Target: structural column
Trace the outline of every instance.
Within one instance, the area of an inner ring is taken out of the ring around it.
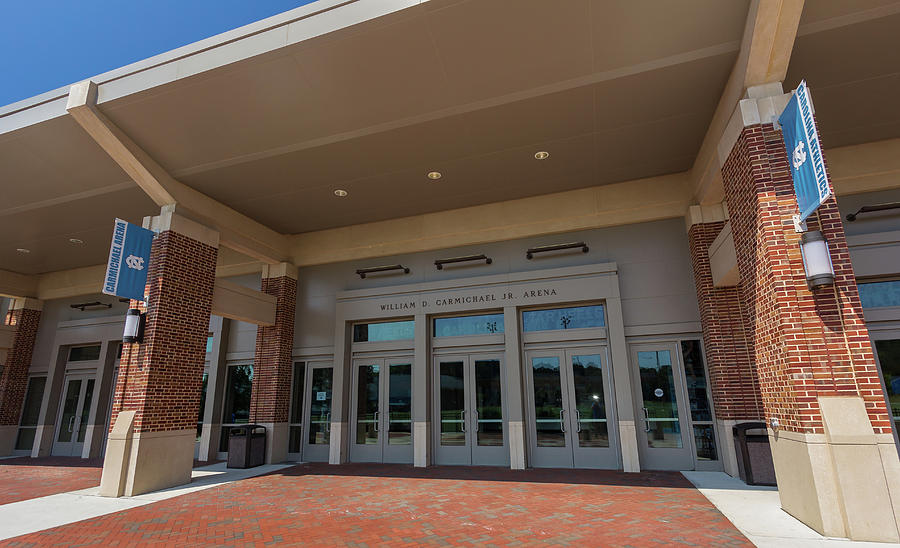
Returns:
[[[159,233],[153,243],[146,290],[147,314],[143,344],[125,344],[114,398],[111,430],[108,440],[100,491],[103,496],[132,496],[190,482],[205,353],[214,284],[218,243],[218,233],[176,214],[173,206],[164,206],[160,217],[146,218],[144,225]]]
[[[0,337],[8,339],[8,343],[4,344],[6,356],[0,371],[0,456],[10,455],[14,450],[20,417],[27,388],[29,370],[41,315],[42,302],[34,299],[21,298],[14,300],[5,316]]]
[[[733,441],[732,427],[738,422],[764,420],[760,390],[753,358],[752,333],[739,286],[716,287],[711,266],[710,247],[724,235],[725,220],[718,220],[709,222],[691,222],[688,231],[694,278],[701,318],[705,355],[715,412],[721,458],[726,472],[733,476],[738,476],[737,462]],[[699,221],[705,220],[701,213]]]
[[[855,540],[900,541],[900,463],[893,445],[891,426],[863,316],[840,216],[833,197],[809,219],[809,230],[821,230],[827,239],[835,272],[835,284],[812,292],[807,286],[800,250],[800,235],[795,231],[791,217],[797,211],[789,163],[780,131],[771,123],[787,99],[782,96],[754,99],[752,94],[740,104],[729,127],[734,128],[733,143],[719,144],[720,155],[724,156],[722,174],[740,276],[742,302],[751,328],[753,359],[756,365],[766,418],[770,425],[770,439],[783,509],[827,536],[849,537]]]
[[[251,422],[265,426],[267,430],[266,463],[277,463],[287,460],[292,379],[292,357],[297,287],[297,268],[287,263],[281,263],[274,265],[263,265],[261,288],[262,292],[276,297],[275,324],[270,326],[259,325],[257,332],[251,399]]]

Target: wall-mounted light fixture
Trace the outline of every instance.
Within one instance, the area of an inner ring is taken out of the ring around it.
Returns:
[[[801,250],[806,278],[810,289],[834,284],[834,273],[827,241],[821,231],[810,231],[801,234]]]
[[[145,322],[146,315],[142,313],[139,309],[132,308],[127,311],[126,316],[125,327],[123,335],[123,343],[129,344],[136,343],[142,343],[143,339]]]
[[[405,274],[409,274],[410,269],[399,264],[393,265],[379,266],[361,269],[356,270],[356,274],[363,280],[368,274],[394,271],[401,271]]]
[[[86,310],[91,310],[110,309],[113,305],[108,303],[104,303],[97,301],[92,302],[72,304],[71,303],[70,308],[77,309],[83,312]]]

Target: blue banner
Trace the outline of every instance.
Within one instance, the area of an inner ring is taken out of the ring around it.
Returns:
[[[814,120],[808,89],[804,80],[800,84],[779,118],[791,170],[801,223],[832,195],[827,178],[821,147]]]
[[[116,218],[106,274],[103,283],[102,293],[137,300],[143,300],[154,232]]]

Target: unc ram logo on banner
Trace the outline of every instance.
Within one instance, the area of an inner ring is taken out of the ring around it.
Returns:
[[[154,232],[120,219],[116,219],[106,273],[103,284],[102,293],[137,300],[143,300],[152,243]]]
[[[821,148],[814,120],[808,89],[804,80],[800,84],[779,119],[791,169],[797,202],[800,213],[799,220],[803,221],[831,196],[831,190],[828,182]]]

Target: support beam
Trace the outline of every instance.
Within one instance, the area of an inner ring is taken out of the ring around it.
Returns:
[[[176,180],[127,135],[103,114],[97,107],[97,85],[90,80],[71,85],[66,110],[75,120],[94,140],[135,182],[144,192],[160,206],[178,204],[180,209],[199,221],[219,231],[221,244],[261,261],[272,264],[284,261],[287,256],[288,246],[287,237]]]
[[[722,95],[690,174],[691,186],[695,201],[705,205],[722,201],[724,196],[717,150],[718,143],[735,108],[747,88],[773,82],[782,82],[786,74],[805,0],[753,0],[750,6],[739,55]]]

